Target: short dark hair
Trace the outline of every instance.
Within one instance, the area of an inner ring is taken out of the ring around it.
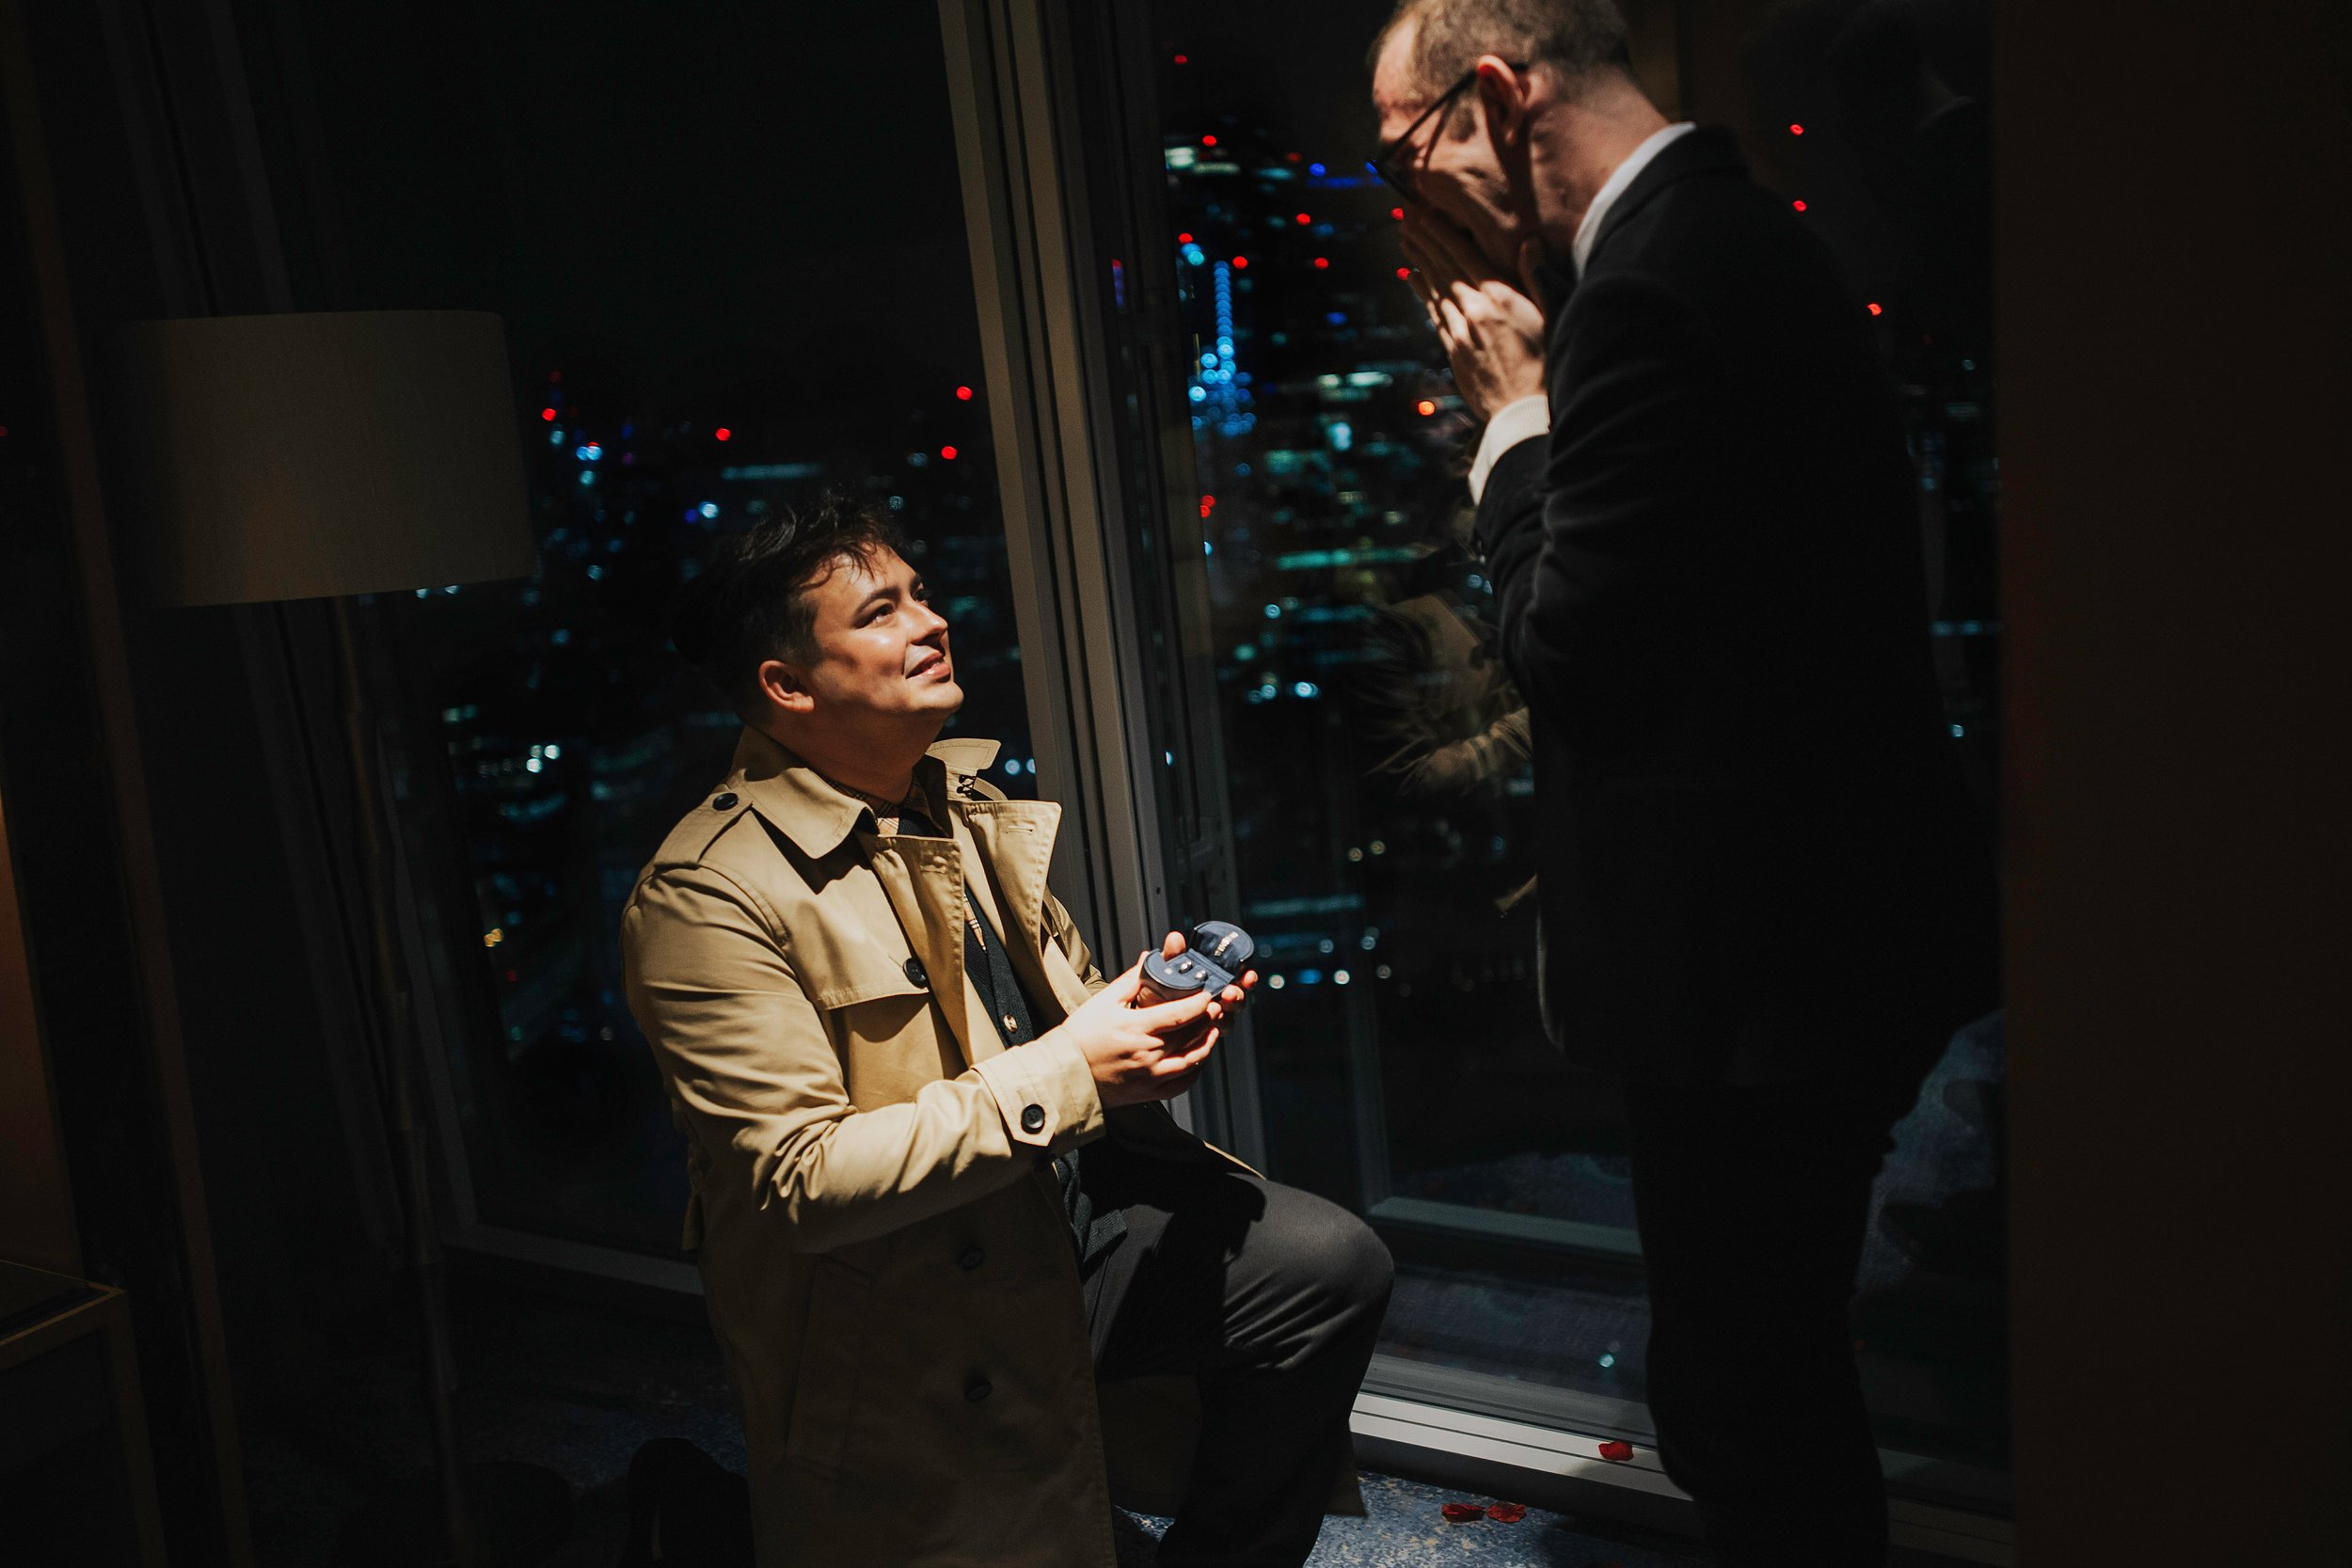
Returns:
[[[904,533],[887,512],[833,495],[803,510],[787,512],[718,544],[700,572],[684,585],[672,618],[671,638],[678,652],[724,689],[741,714],[749,715],[763,705],[757,672],[763,662],[778,658],[803,663],[813,661],[815,611],[807,592],[849,560],[869,566],[880,551],[905,555]]]
[[[1375,67],[1394,33],[1408,22],[1415,24],[1406,79],[1417,99],[1432,100],[1468,73],[1483,55],[1551,65],[1572,93],[1604,71],[1630,72],[1631,59],[1627,25],[1613,0],[1401,0],[1371,46],[1367,62]]]

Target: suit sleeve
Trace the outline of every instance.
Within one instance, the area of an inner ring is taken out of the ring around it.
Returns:
[[[1714,519],[1706,487],[1708,376],[1704,341],[1687,308],[1670,290],[1639,277],[1591,279],[1572,296],[1550,370],[1552,425],[1548,436],[1513,446],[1494,466],[1480,504],[1477,528],[1498,604],[1502,656],[1522,693],[1536,710],[1560,719],[1583,702],[1642,688],[1638,653],[1675,607],[1671,591]]]
[[[850,1102],[833,1040],[792,968],[788,938],[756,896],[716,869],[693,864],[660,870],[642,886],[624,915],[623,941],[629,1004],[685,1113],[688,1131],[710,1164],[706,1180],[747,1190],[754,1209],[772,1217],[779,1241],[796,1251],[822,1252],[895,1230],[1010,1185],[1031,1170],[1039,1154],[1056,1153],[1101,1132],[1104,1115],[1087,1064],[1074,1044],[1044,1038],[992,1057],[955,1078],[928,1084],[911,1101],[861,1112]],[[1044,1117],[1034,1132],[1022,1124],[1031,1106]]]

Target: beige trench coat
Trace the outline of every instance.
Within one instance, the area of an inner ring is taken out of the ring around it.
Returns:
[[[1060,807],[1009,800],[975,776],[993,759],[995,742],[942,742],[920,765],[929,800],[947,802],[956,842],[877,834],[861,806],[758,732],[745,731],[728,779],[675,828],[641,877],[622,919],[628,1005],[653,1046],[687,1147],[692,1192],[684,1244],[699,1249],[709,1310],[741,1407],[762,1568],[1112,1568],[1108,1494],[1139,1507],[1170,1508],[1189,1468],[1196,1405],[1188,1382],[1104,1386],[1099,1409],[1079,1281],[1050,1156],[1104,1134],[1164,1159],[1225,1164],[1156,1104],[1104,1112],[1075,1046],[1044,1038],[1008,1052],[963,973],[964,885],[993,914],[1044,1032],[1104,983],[1066,911],[1045,886]]]

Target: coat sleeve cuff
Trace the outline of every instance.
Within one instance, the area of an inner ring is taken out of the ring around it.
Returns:
[[[1501,455],[1520,442],[1549,434],[1549,425],[1548,397],[1536,394],[1516,400],[1497,411],[1488,421],[1468,475],[1468,487],[1474,505],[1481,500],[1488,478]]]
[[[1040,1039],[987,1058],[973,1069],[993,1096],[1012,1141],[1040,1148],[1065,1148],[1100,1134],[1104,1126],[1104,1111],[1088,1064],[1075,1044],[1066,1040]]]

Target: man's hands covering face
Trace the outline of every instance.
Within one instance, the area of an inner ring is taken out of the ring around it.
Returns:
[[[1451,221],[1426,209],[1410,211],[1403,224],[1402,246],[1413,268],[1410,283],[1428,313],[1448,356],[1457,390],[1471,412],[1482,420],[1514,401],[1546,392],[1543,359],[1548,331],[1533,274],[1541,255],[1539,244],[1532,238],[1521,244],[1519,279],[1503,279]]]

